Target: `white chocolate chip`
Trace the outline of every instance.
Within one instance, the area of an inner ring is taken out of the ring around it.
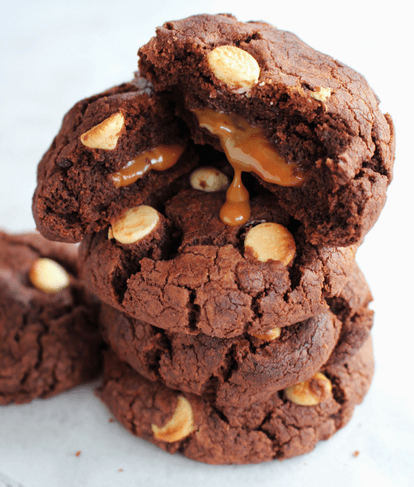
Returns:
[[[160,218],[158,213],[153,207],[142,205],[130,209],[124,213],[120,219],[112,223],[111,227],[108,232],[108,239],[114,238],[119,242],[123,244],[130,244],[141,240],[152,232],[157,225]]]
[[[217,169],[213,167],[201,167],[192,172],[190,179],[190,183],[193,188],[201,191],[208,192],[215,192],[223,190],[228,186],[228,180],[227,176]]]
[[[265,331],[264,333],[252,334],[252,336],[261,340],[268,341],[272,341],[280,337],[281,333],[281,328],[278,327]]]
[[[38,258],[32,265],[29,274],[29,278],[34,287],[46,293],[55,293],[67,287],[70,282],[69,276],[67,272],[60,264],[53,260],[48,258]]]
[[[310,379],[304,381],[292,386],[287,387],[284,391],[287,399],[293,403],[302,406],[313,406],[318,404],[327,400],[332,390],[332,385],[330,381],[326,376],[319,372],[318,372]]]
[[[260,75],[260,68],[257,62],[253,56],[247,52],[235,46],[227,45],[217,47],[210,52],[207,57],[208,63],[210,68],[216,77],[218,79],[234,90],[244,90],[249,89],[257,83]]]
[[[284,265],[288,265],[290,261],[294,258],[296,247],[292,234],[283,226],[279,224],[271,222],[264,222],[250,229],[246,235],[245,242],[245,250],[252,252],[254,257],[261,262],[266,262],[271,259],[275,261],[281,261]]]
[[[332,90],[329,88],[328,88],[321,87],[317,88],[317,91],[310,93],[311,97],[319,101],[326,102],[329,97],[330,97],[331,93]]]
[[[194,419],[192,407],[190,403],[186,398],[179,396],[177,399],[177,405],[174,414],[170,421],[168,421],[166,425],[160,428],[154,424],[150,425],[155,437],[159,440],[170,443],[181,440],[190,434],[194,428]]]
[[[85,133],[81,135],[80,139],[83,144],[89,148],[111,150],[115,149],[123,127],[125,122],[123,114],[119,112],[112,115],[99,124],[95,126]]]

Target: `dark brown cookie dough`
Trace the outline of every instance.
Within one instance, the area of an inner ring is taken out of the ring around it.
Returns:
[[[300,406],[289,401],[283,391],[275,394],[265,403],[253,403],[248,408],[213,407],[206,398],[172,390],[160,382],[152,382],[139,375],[126,364],[122,362],[112,353],[106,356],[104,383],[100,391],[100,397],[119,421],[132,433],[155,444],[170,453],[180,452],[189,458],[211,464],[235,464],[258,463],[275,459],[281,460],[310,452],[319,441],[328,439],[350,420],[355,406],[362,401],[369,388],[374,368],[371,340],[368,340],[360,352],[345,364],[327,367],[322,371],[332,384],[332,391],[326,394],[325,400],[314,406]],[[179,405],[181,416],[173,415]]]
[[[102,230],[127,208],[140,204],[152,194],[165,189],[176,179],[196,164],[197,159],[183,129],[183,124],[175,116],[168,97],[154,94],[151,85],[137,76],[134,81],[120,85],[93,97],[78,102],[65,116],[59,133],[38,166],[37,186],[33,200],[33,214],[39,231],[48,239],[67,242],[80,242],[85,233]],[[161,171],[151,170],[134,183],[116,188],[110,174],[116,173],[135,157],[147,151],[175,143],[186,148],[177,163],[169,169]],[[124,120],[114,149],[90,148],[81,142],[82,135],[116,114],[122,114]]]
[[[100,351],[102,344],[97,322],[99,307],[97,300],[86,291],[76,274],[76,262],[77,250],[76,246],[49,242],[37,234],[9,235],[0,231],[0,404],[28,402],[35,398],[52,396],[93,378],[100,372]],[[46,292],[41,289],[44,282],[55,285],[57,281],[49,271],[43,272],[38,269],[35,277],[30,277],[34,264],[45,257],[59,263],[66,270],[69,281],[68,286],[56,292]]]
[[[370,289],[356,263],[354,271],[339,297],[329,299],[331,309],[300,323],[279,329],[280,336],[273,340],[266,340],[246,334],[239,337],[227,339],[214,338],[201,334],[195,336],[171,332],[152,326],[124,314],[104,304],[101,309],[100,322],[104,338],[120,359],[133,367],[138,373],[151,380],[160,380],[170,388],[209,397],[210,402],[219,406],[231,405],[245,407],[254,402],[262,402],[275,392],[310,377],[325,364],[343,364],[357,352],[368,338],[373,322],[373,312],[367,307],[371,299]]]
[[[310,377],[321,368],[331,354],[338,339],[341,327],[340,321],[329,311],[298,324],[281,329],[279,338],[269,341],[248,335],[227,339],[214,338],[201,334],[196,336],[170,332],[152,326],[127,316],[106,305],[102,305],[100,321],[104,337],[120,359],[128,363],[139,373],[150,380],[160,380],[171,388],[200,395],[208,395],[212,403],[218,406],[230,405],[245,407],[254,402],[262,402],[275,392]]]
[[[331,310],[340,320],[342,324],[339,340],[327,364],[328,365],[340,363],[344,363],[358,351],[369,337],[374,319],[374,311],[368,308],[369,303],[373,300],[371,292],[363,274],[355,262],[353,270],[347,283],[342,290],[340,295],[334,298],[328,298],[327,301]]]
[[[225,338],[241,335],[245,332],[257,334],[273,328],[288,326],[314,316],[327,308],[325,297],[338,295],[348,279],[354,260],[353,251],[349,248],[320,248],[307,243],[300,227],[275,202],[275,196],[263,189],[262,194],[251,200],[252,212],[247,224],[237,227],[230,227],[221,222],[218,215],[219,209],[225,198],[224,192],[207,193],[190,189],[182,190],[165,204],[165,216],[160,217],[160,223],[149,235],[137,242],[126,245],[109,238],[108,230],[86,237],[80,247],[80,269],[91,290],[105,302],[131,316],[157,327],[176,332],[191,334],[203,333],[210,336]],[[244,238],[249,229],[261,222],[276,222],[289,229],[295,241],[296,251],[294,258],[288,265],[275,261],[260,262],[244,250]]]
[[[186,121],[197,144],[210,144],[222,151],[219,139],[204,128],[200,129],[195,110],[208,108],[217,112],[242,115],[250,125],[260,128],[288,164],[296,164],[306,176],[303,187],[285,187],[263,182],[266,187],[276,194],[280,205],[304,225],[307,238],[316,245],[345,246],[359,242],[376,221],[385,202],[387,185],[391,182],[395,148],[394,134],[391,116],[380,113],[378,98],[362,76],[338,61],[309,47],[293,34],[279,30],[264,22],[238,22],[232,15],[197,15],[183,20],[168,22],[158,29],[155,37],[139,50],[141,74],[152,82],[156,90],[169,90],[175,96],[181,115]],[[233,46],[247,52],[257,61],[261,73],[252,88],[235,88],[215,74],[209,59],[210,53],[219,46]]]

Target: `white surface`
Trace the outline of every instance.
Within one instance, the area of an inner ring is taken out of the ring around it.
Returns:
[[[288,461],[251,466],[213,467],[195,463],[177,455],[170,456],[124,431],[117,423],[108,423],[109,413],[93,394],[93,385],[77,389],[49,400],[35,401],[29,405],[0,407],[0,479],[0,485],[14,485],[4,474],[27,487],[181,486],[197,485],[278,486],[403,486],[414,485],[413,349],[413,199],[414,171],[412,141],[414,104],[412,98],[413,69],[412,52],[414,47],[409,2],[327,1],[264,2],[216,1],[205,2],[165,1],[24,1],[0,3],[0,226],[12,231],[33,229],[30,205],[35,183],[36,165],[58,131],[64,113],[78,100],[129,79],[136,66],[136,50],[152,36],[157,25],[195,13],[233,12],[242,20],[266,20],[283,29],[292,31],[315,48],[332,55],[363,73],[382,100],[381,108],[393,115],[397,136],[397,157],[394,181],[389,189],[387,206],[359,252],[358,260],[373,290],[376,319],[373,333],[377,370],[371,391],[349,425],[329,441],[320,443],[311,454]],[[356,449],[361,453],[356,459],[351,455]]]

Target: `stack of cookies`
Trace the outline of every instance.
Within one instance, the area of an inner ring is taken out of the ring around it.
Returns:
[[[350,420],[355,405],[361,402],[369,387],[374,370],[370,334],[373,321],[370,290],[354,259],[358,247],[381,213],[391,179],[395,148],[391,117],[380,112],[377,98],[363,77],[341,63],[310,48],[295,36],[263,22],[240,23],[231,15],[203,15],[165,24],[140,52],[139,71],[133,80],[76,104],[64,118],[62,128],[40,164],[33,208],[38,229],[47,239],[80,243],[79,270],[88,288],[102,300],[100,327],[108,348],[105,357],[104,381],[99,393],[116,418],[132,433],[172,453],[179,451],[190,458],[212,464],[251,463],[292,457],[312,450],[318,441],[327,439]]]

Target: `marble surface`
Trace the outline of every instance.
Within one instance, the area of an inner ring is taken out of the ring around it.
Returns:
[[[393,2],[332,1],[281,3],[227,1],[196,2],[138,1],[7,1],[0,4],[0,227],[12,231],[26,231],[34,227],[30,206],[35,183],[36,165],[58,131],[64,113],[78,100],[129,79],[136,67],[136,50],[152,36],[157,25],[195,13],[232,12],[242,20],[266,20],[283,29],[292,31],[315,48],[332,55],[364,74],[382,101],[382,110],[393,115],[397,136],[397,157],[394,181],[390,187],[387,204],[377,224],[366,238],[357,259],[373,291],[376,316],[373,334],[377,369],[371,390],[362,405],[358,407],[350,424],[329,441],[320,443],[312,453],[292,460],[248,466],[206,466],[177,455],[171,456],[128,434],[117,422],[109,422],[110,414],[94,395],[95,384],[89,384],[48,400],[37,400],[28,405],[0,407],[0,486],[25,487],[165,486],[174,487],[223,485],[268,486],[406,486],[414,484],[414,406],[412,388],[413,310],[413,192],[414,166],[411,146],[413,102],[410,87],[413,77],[412,48],[414,43],[407,1],[398,0]]]

